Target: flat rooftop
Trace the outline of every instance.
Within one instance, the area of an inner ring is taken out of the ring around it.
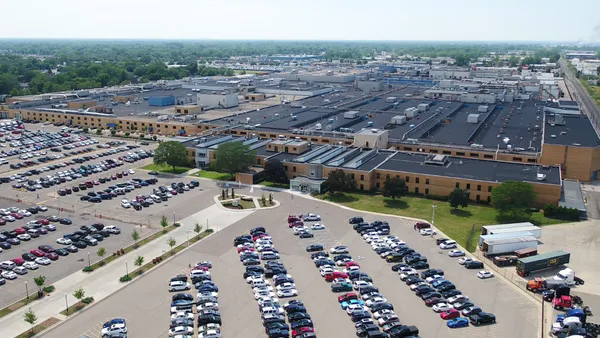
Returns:
[[[560,185],[561,183],[560,172],[558,167],[542,167],[534,165],[521,164],[517,163],[482,160],[448,157],[445,157],[446,161],[443,165],[429,164],[424,163],[426,158],[430,155],[423,154],[398,152],[393,157],[382,163],[379,169],[437,176],[442,176],[501,183],[507,181],[522,181],[536,183],[542,183]],[[546,175],[543,181],[538,180],[538,173]]]
[[[574,115],[546,113],[546,120],[544,138],[544,143],[549,144],[571,146],[592,147],[596,147],[600,146],[600,140],[589,119],[589,118],[583,115]]]

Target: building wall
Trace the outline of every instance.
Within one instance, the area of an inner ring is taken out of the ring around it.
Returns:
[[[201,105],[205,107],[217,107],[228,108],[235,107],[239,105],[238,97],[237,94],[208,94],[202,93],[197,95],[197,101],[198,105]]]
[[[522,163],[538,163],[538,156],[520,153],[508,153],[500,152],[496,155],[495,151],[484,150],[480,148],[474,148],[464,149],[439,146],[422,145],[418,144],[414,145],[391,143],[389,145],[397,150],[410,152],[431,153],[449,155],[455,157],[474,158],[486,160],[495,160]]]
[[[557,145],[545,144],[541,159],[541,164],[548,165],[561,165],[563,173],[563,177],[586,182],[597,179],[597,174],[595,174],[600,168],[600,148],[593,148]]]
[[[69,109],[85,109],[93,107],[97,105],[97,102],[95,101],[72,101],[67,103],[67,105]]]

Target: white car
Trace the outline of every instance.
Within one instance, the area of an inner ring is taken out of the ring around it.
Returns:
[[[60,238],[55,241],[59,244],[66,245],[70,245],[72,244],[72,240],[65,238]]]
[[[278,291],[283,290],[288,290],[295,289],[295,283],[291,283],[287,282],[276,286],[276,290]]]
[[[425,285],[429,285],[428,283],[424,282],[420,282],[418,283],[417,283],[410,285],[410,289],[414,291],[415,290],[420,286]]]
[[[171,315],[171,320],[180,319],[189,319],[193,320],[195,317],[194,313],[189,312],[185,312],[181,311],[182,312],[177,312]]]
[[[381,297],[374,297],[366,301],[366,304],[369,308],[376,304],[381,303],[386,303],[387,301],[385,298]]]
[[[444,277],[440,275],[433,275],[435,276],[428,277],[426,278],[426,282],[430,284],[437,280],[444,279]]]
[[[429,228],[425,229],[420,230],[420,234],[424,236],[429,235],[434,235],[435,233],[435,231]]]
[[[383,316],[377,320],[377,321],[380,326],[384,326],[387,323],[394,322],[399,323],[399,319],[397,315],[395,314],[390,314]]]
[[[372,243],[373,241],[380,240],[380,237],[377,235],[370,235],[365,237],[364,238],[365,242],[368,243]],[[381,240],[382,242],[384,241],[382,240]]]
[[[335,254],[344,254],[349,252],[348,247],[344,246],[337,246],[330,249],[330,253]]]
[[[418,276],[418,272],[414,269],[411,269],[411,270],[403,272],[400,275],[400,279],[403,281],[405,281],[408,277],[413,276]]]
[[[355,265],[344,269],[343,270],[344,273],[349,273],[355,271],[360,271],[360,267]]]
[[[469,300],[469,297],[465,295],[459,294],[461,295],[458,295],[448,298],[447,301],[449,304],[453,304],[457,302],[461,302],[467,300]]]
[[[217,330],[209,330],[199,331],[198,338],[220,338],[222,337],[219,329],[215,329]]]
[[[462,250],[454,249],[449,251],[448,254],[449,257],[458,257],[465,256],[465,254]]]
[[[361,288],[363,288],[368,287],[374,285],[370,282],[365,281],[361,280],[358,280],[353,283],[353,286],[354,290],[358,290]]]
[[[4,219],[6,221],[10,222],[14,222],[15,220],[15,218],[9,215],[7,216],[3,216],[2,219]]]
[[[307,215],[303,216],[303,221],[320,221],[321,219],[320,215],[310,213]]]
[[[439,244],[439,248],[442,249],[446,250],[447,249],[453,249],[457,247],[457,243],[453,240],[448,240]]]
[[[4,278],[6,279],[13,280],[17,278],[17,274],[12,271],[3,271],[0,275]]]
[[[34,262],[25,262],[22,266],[30,270],[35,270],[39,268],[39,265]]]
[[[347,314],[350,315],[354,312],[359,311],[368,311],[368,308],[362,305],[358,304],[350,304],[346,309]]]
[[[269,285],[265,285],[265,286],[258,287],[254,287],[253,290],[254,293],[259,292],[266,291],[270,292],[273,291],[273,287]]]
[[[19,213],[26,217],[30,217],[32,215],[31,212],[28,211],[24,209],[22,210],[20,210]]]
[[[474,259],[469,257],[463,257],[458,260],[458,262],[460,265],[464,265],[464,264],[474,261]]]
[[[251,285],[252,285],[253,288],[259,287],[263,287],[269,285],[269,282],[266,280],[254,280]]]
[[[194,331],[194,327],[178,326],[171,329],[169,331],[169,336],[172,337],[173,337],[177,335],[185,335],[189,336],[193,335]]]
[[[434,312],[442,312],[447,311],[453,308],[452,306],[446,303],[439,303],[434,305],[433,304],[432,308]]]
[[[28,269],[22,266],[16,266],[12,271],[20,275],[24,275],[28,273]]]
[[[108,337],[109,335],[120,334],[127,334],[127,328],[125,322],[120,322],[122,323],[116,323],[102,329],[101,333],[103,337]]]
[[[250,276],[246,278],[246,282],[249,284],[254,284],[256,282],[263,281],[264,283],[264,278],[261,274],[261,276]]]
[[[297,295],[297,290],[294,288],[290,288],[292,289],[282,289],[277,291],[277,296],[281,298],[292,297],[298,296]]]
[[[254,293],[255,300],[257,300],[262,297],[274,297],[275,295],[275,293],[268,290],[264,290],[264,289],[260,291]]]
[[[197,309],[200,310],[207,310],[209,309],[218,310],[218,303],[214,302],[208,302],[198,305],[197,304]]]
[[[311,230],[324,230],[325,228],[326,227],[322,224],[320,223],[316,223],[310,226]]]
[[[385,315],[389,315],[394,314],[394,310],[384,309],[383,310],[375,312],[373,314],[374,319],[378,320],[380,318]]]
[[[49,265],[51,264],[51,260],[49,258],[43,257],[39,257],[35,259],[35,263],[39,264],[40,265]]]
[[[171,281],[169,284],[169,291],[172,292],[177,291],[181,291],[190,290],[190,285],[188,282],[176,281]]]
[[[494,277],[494,275],[491,271],[483,270],[481,271],[479,271],[477,275],[479,279],[485,279]]]
[[[129,174],[135,174],[135,171],[133,169],[129,169]]]
[[[293,230],[294,235],[298,235],[300,232],[304,232],[309,230],[309,228],[305,226],[296,226],[298,227],[294,227]]]
[[[351,258],[346,258],[336,261],[336,265],[339,266],[344,266],[348,263],[353,262],[353,259]]]
[[[337,270],[335,270],[332,268],[321,268],[320,271],[321,276],[323,276],[323,277],[328,274],[332,274],[332,273]]]
[[[131,204],[130,203],[127,199],[123,199],[121,202],[121,205],[122,207],[128,209],[126,208],[131,208]]]

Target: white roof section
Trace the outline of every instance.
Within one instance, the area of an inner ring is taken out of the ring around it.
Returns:
[[[535,225],[530,222],[522,222],[518,223],[513,223],[494,225],[488,225],[481,227],[484,228],[489,232],[489,231],[493,231],[501,229],[514,228],[528,226],[533,226]]]
[[[531,236],[523,236],[519,237],[512,237],[506,238],[488,239],[483,242],[489,246],[492,245],[508,244],[511,243],[532,242],[536,242],[538,241],[535,237]]]

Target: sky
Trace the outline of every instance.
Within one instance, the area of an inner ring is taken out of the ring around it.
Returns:
[[[275,0],[104,0],[4,0],[2,4],[2,13],[0,23],[0,38],[149,39],[231,39],[254,40],[381,40],[444,41],[600,41],[600,0],[393,0],[303,0],[297,1]]]

